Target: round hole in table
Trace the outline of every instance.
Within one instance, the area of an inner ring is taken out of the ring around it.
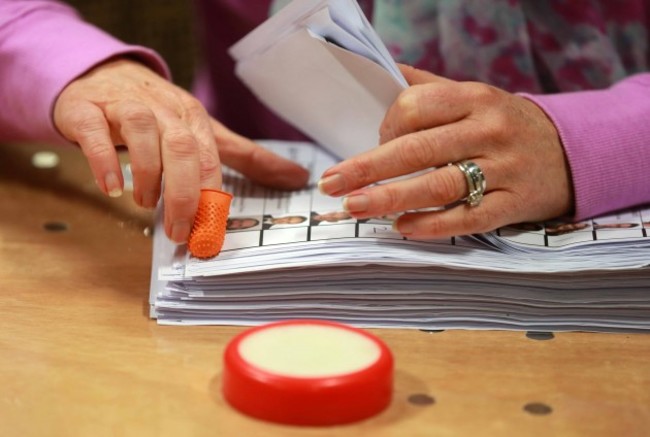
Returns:
[[[413,394],[408,397],[408,402],[411,404],[421,406],[431,405],[435,404],[435,399],[431,396],[427,394],[421,393],[415,393],[417,394]]]
[[[50,221],[43,224],[43,228],[47,231],[50,232],[63,232],[68,230],[69,228],[68,224],[63,222],[57,221]]]
[[[549,405],[539,402],[531,402],[524,405],[523,409],[527,412],[534,415],[547,415],[551,413],[553,409]]]

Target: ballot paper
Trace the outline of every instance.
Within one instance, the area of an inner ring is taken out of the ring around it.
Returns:
[[[236,62],[236,74],[260,100],[282,117],[340,158],[347,158],[379,145],[379,127],[387,110],[407,84],[388,51],[354,0],[299,0],[291,3],[254,30],[231,48],[230,52]]]
[[[306,189],[289,193],[254,185],[235,171],[225,168],[223,189],[234,194],[223,251],[213,259],[202,260],[191,257],[184,246],[176,246],[166,238],[159,209],[155,228],[150,296],[151,314],[161,324],[203,325],[252,325],[293,318],[319,318],[360,326],[431,329],[505,329],[547,331],[650,331],[650,207],[633,209],[577,223],[552,222],[515,224],[486,234],[422,241],[405,238],[391,229],[395,215],[356,220],[343,210],[340,199],[319,194],[316,178],[338,161],[377,146],[379,126],[387,109],[407,83],[358,6],[353,0],[296,0],[231,48],[238,75],[265,104],[303,131],[317,143],[262,141],[263,146],[308,168],[313,178]]]
[[[174,246],[166,237],[159,217],[155,228],[150,300],[152,316],[162,324],[210,324],[251,325],[292,318],[315,318],[333,320],[358,326],[433,329],[503,329],[557,331],[574,330],[597,331],[650,331],[650,207],[632,209],[578,223],[547,222],[512,225],[487,234],[423,241],[407,239],[392,230],[393,215],[356,221],[342,210],[340,199],[320,195],[316,178],[338,159],[312,143],[264,141],[263,146],[308,168],[313,176],[307,188],[294,192],[277,191],[252,184],[235,171],[225,169],[224,189],[234,194],[223,252],[213,259],[201,260],[191,257],[183,246]]]

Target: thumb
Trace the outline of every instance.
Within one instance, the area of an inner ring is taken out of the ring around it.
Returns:
[[[421,70],[411,66],[403,64],[397,64],[400,70],[404,76],[409,85],[414,85],[430,83],[435,82],[440,83],[451,82],[451,80],[443,78],[425,70]]]
[[[219,149],[220,156],[223,163],[246,176],[253,181],[264,185],[282,189],[301,189],[307,184],[309,177],[309,171],[294,162],[275,154],[256,143],[230,130],[216,120],[212,119],[213,130]]]

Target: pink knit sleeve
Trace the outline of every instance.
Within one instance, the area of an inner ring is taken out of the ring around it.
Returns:
[[[546,95],[520,94],[539,105],[553,121],[560,135],[570,166],[575,194],[575,219],[579,220],[620,209],[650,202],[650,188],[648,176],[650,169],[650,73],[635,75],[621,81],[610,88],[602,90]]]
[[[81,20],[74,10],[60,2],[49,0],[0,0],[0,141],[39,141],[62,144],[67,142],[58,132],[52,123],[52,111],[55,100],[64,87],[74,79],[101,62],[116,56],[132,57],[144,63],[163,76],[169,77],[169,72],[164,62],[156,53],[143,47],[126,45],[95,27]]]

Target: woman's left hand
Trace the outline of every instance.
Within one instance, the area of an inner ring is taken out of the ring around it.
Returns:
[[[388,111],[380,128],[381,146],[337,164],[324,173],[319,184],[321,192],[334,196],[344,196],[343,206],[354,218],[365,218],[405,212],[395,223],[395,229],[405,236],[416,238],[437,238],[490,231],[508,224],[549,219],[569,213],[573,205],[573,194],[568,164],[555,126],[542,110],[530,100],[481,83],[452,81],[412,67],[400,66],[411,87],[402,92]],[[467,160],[473,162],[481,169],[486,181],[484,196],[478,205],[472,206],[462,200],[468,196],[468,183],[464,174],[456,165],[446,165]],[[385,180],[420,172],[412,177],[388,181]]]

